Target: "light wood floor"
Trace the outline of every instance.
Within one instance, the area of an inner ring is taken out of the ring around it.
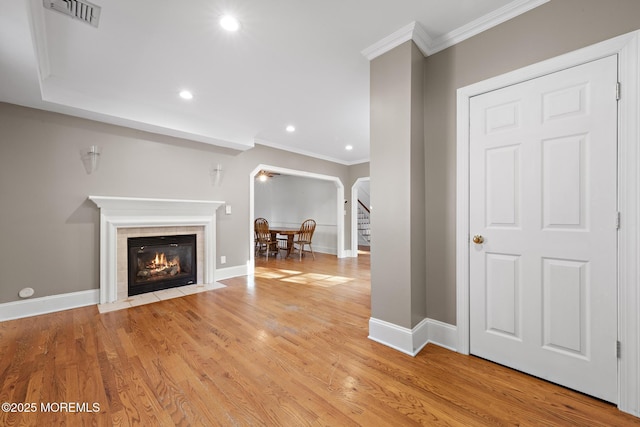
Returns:
[[[367,339],[370,310],[369,256],[341,260],[317,253],[316,258],[258,260],[256,277],[227,279],[225,288],[104,314],[91,307],[0,323],[0,402],[37,403],[36,413],[0,413],[0,425],[55,426],[59,425],[222,426],[300,426],[313,425],[336,426],[485,425],[604,426],[640,425],[640,420],[624,414],[608,404],[473,357],[464,356],[430,344],[415,359]],[[60,402],[98,403],[99,413],[42,412],[40,405]]]

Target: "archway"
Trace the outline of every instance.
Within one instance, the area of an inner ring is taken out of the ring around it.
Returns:
[[[253,249],[253,225],[255,218],[255,179],[259,172],[263,170],[290,176],[296,176],[333,182],[336,188],[336,193],[335,197],[336,205],[336,245],[337,257],[341,258],[345,257],[344,242],[344,186],[338,177],[285,168],[263,164],[259,164],[250,174],[250,199],[249,236],[249,247]],[[250,253],[249,269],[252,273],[255,265],[255,254],[252,249]]]

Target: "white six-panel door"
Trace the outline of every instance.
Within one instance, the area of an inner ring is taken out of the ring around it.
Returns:
[[[470,102],[470,236],[478,235],[470,250],[470,347],[471,353],[611,402],[617,402],[617,283],[616,279],[617,247],[617,58],[613,56],[474,97]]]

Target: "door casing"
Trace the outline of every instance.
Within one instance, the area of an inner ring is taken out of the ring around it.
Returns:
[[[618,338],[621,352],[618,360],[619,410],[640,417],[640,294],[638,283],[640,276],[640,148],[640,124],[638,119],[640,112],[640,31],[636,31],[502,75],[457,90],[457,122],[456,275],[458,352],[469,355],[469,259],[470,241],[469,218],[469,105],[471,97],[555,72],[614,54],[618,55],[620,98],[618,105],[618,208],[621,220],[618,248],[619,253],[618,274],[619,285],[618,300]]]

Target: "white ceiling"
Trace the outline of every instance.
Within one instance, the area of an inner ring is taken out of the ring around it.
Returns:
[[[98,28],[44,8],[41,0],[1,0],[0,5],[0,101],[58,112],[242,150],[261,144],[348,164],[369,160],[369,58],[413,37],[425,54],[431,54],[541,4],[549,0],[326,0],[318,1],[282,0],[189,0],[180,2],[161,0],[91,0],[102,8]],[[218,18],[227,12],[236,15],[242,25],[238,32],[229,33],[220,28]],[[180,90],[191,89],[195,96],[190,102],[177,97]],[[292,134],[284,130],[291,123],[297,128]]]

